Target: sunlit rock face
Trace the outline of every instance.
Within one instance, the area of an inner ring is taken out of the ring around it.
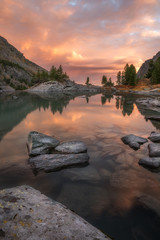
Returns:
[[[20,83],[22,84],[22,82],[26,84],[27,87],[29,83],[30,83],[33,75],[34,74],[38,72],[38,70],[40,71],[44,70],[44,69],[32,62],[25,58],[22,53],[15,48],[15,47],[10,44],[9,44],[7,40],[0,36],[0,73],[1,71],[0,78],[0,84],[4,86],[9,84],[10,83],[15,86]]]

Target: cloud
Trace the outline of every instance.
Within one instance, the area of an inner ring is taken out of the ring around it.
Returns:
[[[84,73],[94,76],[94,72],[97,80],[97,74],[103,74],[105,70],[109,74],[114,78],[117,70],[122,70],[126,62],[135,64],[138,69],[140,65],[139,59],[144,60],[153,56],[159,49],[160,32],[159,29],[160,17],[159,19],[160,8],[157,0],[91,0],[53,0],[33,0],[0,0],[0,14],[1,34],[8,39],[8,41],[24,53],[24,55],[39,64],[49,69],[53,65],[63,65],[65,70],[68,70],[71,77],[73,76],[77,80],[81,79]]]

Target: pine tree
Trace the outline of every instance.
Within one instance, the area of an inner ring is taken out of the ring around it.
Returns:
[[[136,69],[134,65],[132,63],[129,68],[129,85],[134,86],[136,83]]]
[[[124,69],[125,81],[125,85],[128,85],[129,84],[130,74],[130,69],[128,63],[127,63]]]
[[[152,76],[153,70],[154,72],[154,66],[155,68],[154,63],[152,59],[149,64],[149,68],[147,74],[146,73],[146,78],[151,78]]]
[[[88,76],[85,84],[88,85],[89,85],[89,82],[90,80]]]
[[[104,86],[108,85],[107,84],[107,77],[104,75],[103,74],[101,84]]]
[[[122,83],[122,74],[120,70],[117,74],[117,82],[116,80],[117,85],[121,85]]]
[[[154,69],[152,73],[151,82],[153,84],[159,84],[160,82],[160,56],[154,64]]]

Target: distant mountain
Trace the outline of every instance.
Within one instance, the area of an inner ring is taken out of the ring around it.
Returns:
[[[158,52],[153,58],[145,61],[142,65],[137,73],[137,77],[140,79],[144,78],[147,73],[149,68],[149,64],[151,61],[152,59],[154,63],[160,56],[160,52]]]
[[[15,88],[20,89],[21,89],[25,88],[29,86],[31,82],[33,74],[35,74],[39,71],[46,71],[46,70],[32,62],[25,58],[22,53],[15,48],[15,47],[8,43],[8,41],[4,38],[0,36],[0,87],[4,85],[8,85]]]

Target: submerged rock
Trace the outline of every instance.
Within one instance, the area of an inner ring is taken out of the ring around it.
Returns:
[[[149,156],[152,157],[160,157],[160,144],[157,144],[151,143],[148,145],[149,151]]]
[[[35,170],[43,170],[46,172],[56,171],[65,168],[73,166],[77,166],[85,164],[88,164],[89,158],[88,154],[86,153],[81,153],[79,154],[48,154],[40,155],[35,157],[31,157],[29,160],[29,162]]]
[[[159,157],[155,158],[145,157],[146,158],[142,158],[139,160],[139,164],[142,165],[147,166],[145,167],[155,168],[159,168],[160,166],[160,157],[158,158]]]
[[[27,144],[30,157],[31,156],[35,156],[37,155],[50,153],[57,145],[58,147],[59,142],[58,140],[50,136],[41,133],[35,132],[37,131],[33,131],[29,133],[28,138],[28,144]]]
[[[151,135],[147,138],[149,139],[153,142],[160,143],[160,133],[152,132],[151,131]]]
[[[147,116],[144,118],[151,120],[153,120],[160,121],[160,116],[158,115],[150,115],[152,116]]]
[[[80,240],[84,239],[89,240],[97,239],[102,240],[106,239],[110,239],[100,231],[83,219],[58,202],[54,201],[42,194],[38,191],[28,186],[15,187],[15,188],[0,190],[0,200],[1,232],[1,239],[11,239],[36,240],[67,239],[65,240],[73,239]]]
[[[128,145],[135,150],[137,150],[141,147],[139,146],[145,143],[149,141],[145,138],[140,137],[132,134],[128,134],[130,135],[127,135],[121,138],[121,139],[124,143]]]
[[[56,151],[64,153],[83,153],[87,151],[87,147],[86,146],[83,142],[79,141],[68,141],[70,142],[66,142],[61,144],[55,148]]]

